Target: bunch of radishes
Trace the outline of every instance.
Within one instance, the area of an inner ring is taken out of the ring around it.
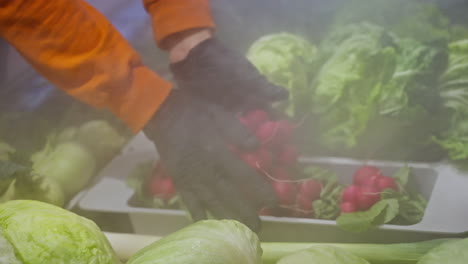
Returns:
[[[373,166],[361,166],[355,173],[353,177],[353,184],[345,188],[342,193],[342,200],[340,206],[342,213],[349,213],[368,210],[381,199],[381,193],[386,189],[392,189],[398,191],[398,185],[394,178],[388,176],[384,176],[380,170]]]
[[[233,146],[230,146],[232,150],[240,155],[241,159],[267,177],[276,193],[280,207],[288,209],[293,212],[295,216],[312,216],[312,202],[320,197],[322,187],[322,183],[314,179],[295,180],[291,175],[297,169],[298,157],[299,156],[297,148],[291,144],[295,126],[287,120],[271,120],[269,116],[265,111],[259,110],[252,110],[239,117],[240,120],[251,132],[255,134],[260,143],[259,148],[253,151],[247,152],[241,152]],[[264,209],[259,213],[263,215],[273,214],[272,210]]]

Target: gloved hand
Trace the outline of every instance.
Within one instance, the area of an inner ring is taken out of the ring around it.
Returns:
[[[181,61],[171,65],[171,70],[178,86],[197,96],[204,98],[209,101],[219,104],[230,110],[235,111],[267,108],[272,102],[287,99],[288,93],[285,89],[269,82],[259,72],[244,56],[228,49],[215,38],[209,38],[191,49],[187,56]]]
[[[168,174],[172,176],[177,189],[192,217],[195,221],[207,218],[207,211],[217,218],[234,219],[247,224],[252,230],[256,231],[261,227],[257,211],[262,207],[276,204],[275,194],[266,180],[251,167],[226,147],[228,142],[246,149],[257,147],[257,140],[237,119],[232,113],[227,111],[221,106],[206,101],[183,90],[174,89],[156,114],[144,129],[145,134],[154,141]]]

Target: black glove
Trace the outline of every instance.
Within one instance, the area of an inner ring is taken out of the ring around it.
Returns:
[[[221,105],[232,111],[266,108],[273,102],[281,100],[287,99],[288,93],[284,88],[272,84],[263,76],[259,72],[244,56],[228,49],[213,37],[201,43],[192,49],[186,58],[180,62],[171,65],[171,69],[178,86],[193,94],[201,97],[207,100]]]
[[[257,140],[237,119],[234,115],[226,111],[223,107],[213,103],[207,102],[182,90],[173,90],[160,109],[144,129],[145,134],[154,141],[168,174],[172,176],[177,189],[192,217],[195,221],[207,218],[207,211],[217,218],[234,219],[243,222],[255,231],[260,229],[260,222],[257,211],[262,207],[276,204],[276,198],[271,186],[264,177],[228,149],[227,142],[232,143],[246,149],[257,147]]]

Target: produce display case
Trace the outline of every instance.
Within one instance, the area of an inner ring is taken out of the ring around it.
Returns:
[[[445,163],[411,163],[415,173],[411,183],[429,201],[424,217],[420,223],[409,226],[383,225],[377,229],[357,234],[344,231],[338,228],[335,221],[297,218],[262,216],[263,227],[260,236],[265,241],[328,242],[373,242],[392,243],[408,241],[419,241],[439,237],[457,237],[468,231],[468,225],[465,220],[468,216],[468,211],[459,209],[464,207],[468,194],[465,190],[468,185],[468,176],[464,173]],[[91,211],[129,214],[135,233],[142,234],[164,236],[188,225],[190,221],[183,210],[169,210],[148,208],[132,206],[131,201],[134,191],[127,183],[127,178],[133,168],[140,163],[147,161],[149,157],[158,157],[153,144],[143,134],[139,134],[127,145],[122,154],[115,158],[101,173],[102,177],[96,184],[83,194],[78,202],[78,206],[82,209]],[[362,165],[362,161],[338,158],[302,158],[301,163],[319,164],[335,170],[340,178],[340,182],[349,183],[351,179],[348,172]],[[385,172],[390,173],[405,165],[399,162],[367,161],[367,164],[377,165]]]
[[[403,93],[403,97],[393,97],[381,91],[382,100],[365,109],[375,115],[368,117],[347,104],[347,99],[353,99],[352,92],[344,92],[343,99],[321,108],[307,93],[306,109],[297,107],[299,114],[288,117],[299,125],[294,143],[302,154],[300,165],[318,165],[336,173],[341,184],[351,184],[352,172],[363,165],[378,166],[385,175],[393,174],[404,166],[411,166],[413,174],[408,185],[428,201],[422,221],[411,225],[386,224],[362,233],[347,232],[337,226],[336,221],[291,217],[261,216],[263,229],[260,234],[263,241],[325,242],[358,242],[385,243],[419,241],[435,238],[465,236],[468,231],[468,210],[464,210],[468,196],[468,171],[462,169],[468,162],[468,151],[464,150],[468,133],[464,120],[468,120],[468,114],[462,111],[467,101],[468,75],[468,3],[464,0],[419,0],[407,1],[417,4],[408,9],[391,7],[374,13],[372,9],[390,1],[376,0],[374,5],[349,9],[351,16],[344,12],[341,5],[365,0],[299,0],[295,1],[273,0],[210,0],[219,38],[227,46],[248,56],[254,62],[251,47],[266,35],[287,33],[303,37],[310,45],[311,62],[299,61],[299,67],[289,65],[293,74],[307,74],[310,79],[295,82],[314,88],[314,96],[320,80],[329,78],[318,76],[324,66],[343,61],[348,58],[332,58],[323,41],[336,27],[357,23],[351,12],[371,15],[366,22],[373,24],[388,23],[388,27],[380,25],[363,29],[371,31],[359,36],[369,37],[378,48],[368,54],[378,56],[375,65],[367,66],[365,74],[361,72],[356,85],[348,79],[342,87],[360,87],[372,82],[374,88],[382,85],[372,77],[389,74],[386,70],[374,71],[385,63],[395,63],[389,72],[410,73],[420,66],[428,71],[417,73],[425,78],[437,71],[438,78],[423,82],[419,76],[411,80],[417,89],[408,92],[410,85],[391,91],[396,94]],[[0,39],[0,55],[6,54],[6,63],[0,63],[0,115],[20,109],[26,116],[9,116],[6,123],[0,123],[0,146],[4,139],[15,139],[21,149],[29,154],[42,148],[44,140],[37,140],[43,120],[62,126],[79,125],[91,119],[110,119],[120,131],[123,125],[106,114],[98,113],[66,96],[41,77],[9,46]],[[133,169],[142,162],[157,160],[158,154],[153,144],[141,133],[132,138],[118,156],[97,169],[99,173],[87,187],[67,203],[67,209],[93,213],[117,215],[129,218],[133,233],[146,235],[165,236],[191,223],[183,210],[148,208],[134,203],[135,190],[128,186],[127,180]],[[88,1],[106,14],[135,49],[140,53],[145,64],[166,79],[172,80],[167,65],[167,55],[155,46],[149,17],[145,13],[140,1],[116,1],[116,9],[107,5],[106,1]],[[395,62],[405,57],[401,40],[406,38],[417,40],[417,50],[427,51],[434,67],[416,64],[404,69],[404,63]],[[355,126],[345,126],[341,135],[322,136],[340,126],[330,125],[337,115],[344,124],[350,119]],[[30,142],[21,139],[31,134],[30,130],[24,128],[20,134],[10,128],[24,123],[26,127],[33,122],[37,124]],[[377,33],[384,37],[390,36],[381,32],[380,26],[395,33],[390,44],[371,35]],[[386,102],[389,97],[398,110],[388,106],[392,115],[375,106]],[[386,60],[385,53],[387,47],[393,47],[398,56]],[[65,124],[57,121],[62,112],[70,113]],[[357,97],[366,98],[378,90],[366,90]],[[363,130],[357,135],[348,132],[349,127]],[[331,67],[327,71],[341,76],[338,69]],[[442,96],[433,97],[432,92],[441,90]],[[428,8],[426,4],[435,5],[437,9]],[[437,67],[444,64],[445,60],[444,72]],[[359,123],[363,115],[367,122]],[[296,93],[294,84],[289,90]],[[398,81],[398,73],[391,77]],[[289,108],[280,105],[280,111]],[[19,158],[30,160],[28,155]],[[445,39],[440,45],[439,38]]]

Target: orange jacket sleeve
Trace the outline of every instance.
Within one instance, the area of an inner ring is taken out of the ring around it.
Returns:
[[[146,9],[152,18],[153,29],[155,38],[160,47],[163,40],[170,35],[176,33],[186,30],[198,28],[214,28],[215,26],[211,16],[210,8],[208,0],[143,0]]]
[[[103,15],[82,0],[1,0],[0,5],[0,34],[26,58],[34,68],[52,83],[69,94],[84,102],[94,106],[109,109],[120,118],[135,132],[139,131],[157,110],[168,94],[172,85],[159,77],[149,69],[143,65],[139,57],[127,42]],[[168,26],[160,28],[164,33],[171,32],[174,27]],[[166,24],[162,18],[162,25]]]

